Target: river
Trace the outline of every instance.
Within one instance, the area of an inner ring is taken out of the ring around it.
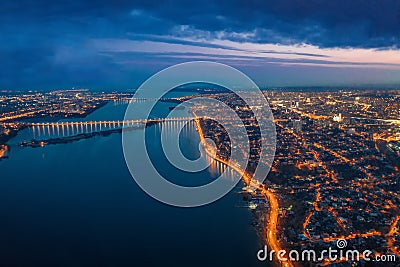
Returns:
[[[9,158],[0,162],[0,256],[0,266],[7,266],[144,266],[267,266],[257,260],[256,253],[262,247],[255,228],[251,224],[253,217],[238,193],[242,185],[240,184],[226,196],[211,204],[197,208],[177,208],[160,203],[143,192],[133,180],[126,166],[123,155],[121,141],[121,134],[115,133],[108,136],[99,136],[66,144],[49,145],[41,148],[19,147],[19,142],[31,139],[32,133],[27,129],[20,132],[18,136],[11,140]],[[203,184],[213,180],[219,171],[212,167],[203,172],[183,177],[179,171],[171,167],[161,152],[158,140],[161,126],[157,124],[149,127],[150,137],[155,142],[148,142],[150,154],[159,167],[167,172],[174,182],[182,184],[191,184],[191,180],[198,184]],[[122,120],[126,106],[109,103],[82,120]],[[189,157],[194,158],[198,156],[198,135],[194,128],[189,128],[182,137],[183,153]],[[160,103],[154,112],[155,117],[168,114],[170,103]]]

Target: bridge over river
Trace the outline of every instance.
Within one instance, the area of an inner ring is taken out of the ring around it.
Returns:
[[[63,137],[67,137],[82,134],[86,134],[120,129],[144,127],[145,126],[152,123],[160,123],[169,128],[180,128],[182,125],[200,118],[201,117],[168,117],[166,118],[140,119],[136,120],[118,120],[96,121],[69,121],[47,122],[31,122],[3,123],[3,125],[18,125],[19,127],[28,128],[28,130],[32,135],[32,139],[42,139]]]

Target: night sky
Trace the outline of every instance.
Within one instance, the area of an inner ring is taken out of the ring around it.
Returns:
[[[396,0],[326,0],[283,0],[279,1],[257,0],[239,1],[235,0],[213,1],[209,0],[195,1],[180,0],[170,1],[154,0],[138,1],[49,1],[45,0],[27,1],[3,0],[0,4],[0,89],[52,89],[78,87],[97,89],[114,89],[135,88],[157,71],[174,64],[194,60],[208,60],[229,64],[246,73],[261,86],[334,86],[395,85],[400,84],[400,1]]]

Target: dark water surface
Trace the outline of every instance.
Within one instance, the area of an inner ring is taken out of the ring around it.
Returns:
[[[42,148],[18,147],[18,143],[25,139],[30,140],[31,134],[27,129],[10,142],[11,149],[10,158],[0,162],[0,266],[202,266],[267,266],[256,261],[256,253],[261,246],[255,230],[250,224],[252,220],[252,214],[245,208],[237,189],[218,201],[203,207],[189,209],[172,207],[161,203],[146,195],[132,179],[124,161],[121,143],[121,134],[116,133],[105,137],[95,137],[66,144],[50,145]],[[102,120],[123,119],[125,107],[109,104],[90,115],[84,120]],[[186,154],[193,154],[194,159],[198,151],[198,137],[195,131],[189,129],[182,142]],[[215,178],[216,171],[211,168],[206,172],[197,176],[181,178],[208,182]],[[150,142],[149,148],[155,157],[162,154],[158,142]],[[168,112],[169,103],[165,103],[156,110],[161,115]],[[183,176],[166,167],[174,178]],[[155,160],[161,165],[166,163],[164,157]],[[160,135],[157,126],[153,126],[155,136]]]

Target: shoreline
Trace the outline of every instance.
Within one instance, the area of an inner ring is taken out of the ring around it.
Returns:
[[[89,139],[98,136],[108,136],[114,133],[118,133],[122,131],[122,129],[114,129],[112,130],[83,134],[67,137],[55,138],[44,140],[33,140],[29,142],[23,142],[19,144],[20,146],[25,147],[34,147],[32,148],[43,147],[49,145],[66,144],[81,140]]]
[[[265,240],[262,240],[273,250],[277,252],[283,249],[277,238],[277,228],[279,217],[279,204],[278,199],[274,194],[273,190],[269,189],[263,184],[256,183],[249,174],[240,168],[229,162],[212,154],[206,146],[202,143],[202,148],[206,154],[219,162],[226,165],[230,167],[234,170],[240,175],[243,182],[248,186],[252,186],[256,188],[268,199],[270,206],[269,208],[270,210],[268,217],[268,222],[266,222],[265,230],[264,232],[265,236]],[[199,135],[201,144],[204,139],[204,134],[200,124],[200,119],[196,119],[196,113],[193,111],[191,111],[195,118],[196,130]],[[278,263],[282,266],[288,267],[292,267],[295,265],[289,261],[279,261],[278,258],[276,263]]]

